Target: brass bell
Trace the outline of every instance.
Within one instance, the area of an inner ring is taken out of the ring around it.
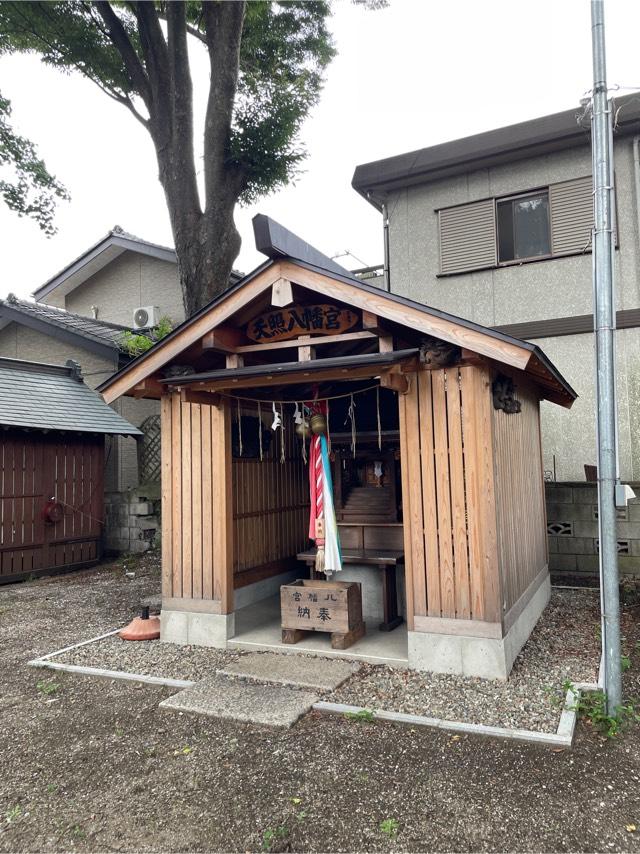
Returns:
[[[325,433],[327,428],[327,423],[326,416],[321,413],[316,413],[312,415],[310,423],[312,432],[317,435]]]
[[[310,428],[308,420],[302,420],[295,426],[295,430],[296,434],[302,438],[306,438],[309,436]]]

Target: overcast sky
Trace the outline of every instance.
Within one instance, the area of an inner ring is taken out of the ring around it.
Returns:
[[[235,267],[247,271],[262,261],[253,244],[251,217],[258,211],[272,216],[330,256],[349,250],[354,256],[340,261],[349,267],[382,262],[381,216],[349,186],[355,165],[576,106],[591,84],[589,0],[391,0],[388,9],[373,12],[336,0],[331,25],[339,55],[329,68],[322,100],[304,127],[303,140],[310,156],[297,183],[249,208],[237,208],[236,220],[244,242]],[[15,126],[36,143],[49,168],[71,190],[72,202],[61,205],[57,216],[58,234],[47,240],[35,224],[0,207],[2,270],[0,292],[25,296],[117,225],[155,243],[173,243],[151,141],[129,113],[78,76],[65,76],[43,66],[33,57],[0,58],[0,91],[13,102]],[[640,4],[634,0],[606,0],[606,16],[609,84],[640,90],[640,55],[636,44],[640,30]],[[206,63],[197,46],[194,64],[196,99],[202,104],[207,80]]]

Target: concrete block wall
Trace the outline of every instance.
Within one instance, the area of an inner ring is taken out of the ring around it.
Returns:
[[[586,482],[557,482],[545,483],[550,570],[555,577],[570,576],[598,577],[599,569],[598,545],[599,541],[597,497],[597,484]],[[629,483],[638,498],[632,499],[626,507],[618,509],[617,531],[619,572],[621,576],[640,577],[640,483]]]
[[[152,548],[160,548],[161,525],[160,520],[160,502],[158,496],[158,484],[153,484],[147,487],[142,487],[121,492],[110,492],[105,495],[105,520],[104,547],[107,552],[118,553],[142,553]]]

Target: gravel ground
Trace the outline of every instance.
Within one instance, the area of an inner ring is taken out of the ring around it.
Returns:
[[[237,659],[241,653],[191,646],[181,646],[153,641],[125,642],[115,635],[55,657],[55,661],[71,664],[123,671],[137,674],[196,681],[211,675],[231,661]]]
[[[559,721],[565,682],[596,682],[600,656],[599,639],[598,594],[591,591],[554,590],[549,605],[517,660],[507,682],[422,673],[385,667],[366,665],[354,676],[326,698],[330,701],[480,724],[529,729],[544,732],[556,732]]]
[[[559,722],[565,682],[596,682],[600,652],[597,634],[598,620],[598,595],[592,591],[554,590],[551,602],[516,663],[507,683],[442,675],[424,674],[382,666],[363,665],[360,671],[325,699],[370,708],[404,712],[467,722],[555,733]],[[55,657],[61,662],[163,677],[198,681],[243,653],[162,644],[156,641],[130,643],[113,636]]]
[[[386,852],[397,851],[470,852],[640,851],[640,727],[632,727],[620,739],[605,741],[585,722],[580,722],[573,751],[481,738],[459,737],[433,730],[309,714],[289,731],[274,730],[158,711],[158,704],[171,690],[27,668],[26,660],[128,621],[141,597],[157,590],[158,574],[152,559],[144,559],[133,579],[124,578],[120,564],[87,573],[0,588],[0,851],[159,852],[215,851]],[[623,633],[634,664],[625,674],[626,696],[640,695],[640,654],[634,652],[640,638],[637,607],[624,612]]]

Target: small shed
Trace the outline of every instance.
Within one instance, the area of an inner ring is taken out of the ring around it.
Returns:
[[[167,641],[218,646],[278,648],[277,594],[281,584],[308,575],[309,485],[304,442],[295,431],[295,417],[302,401],[327,400],[336,517],[344,556],[342,578],[362,581],[368,636],[346,653],[370,660],[392,660],[418,669],[504,679],[549,599],[549,580],[539,412],[541,398],[569,408],[576,395],[537,346],[379,289],[359,280],[270,219],[259,216],[254,221],[257,244],[269,259],[99,388],[109,403],[124,395],[160,398],[162,417],[162,638]]]
[[[141,435],[139,431],[118,414],[84,383],[78,365],[70,360],[64,367],[5,358],[0,359],[0,583],[20,580],[33,575],[93,565],[99,560],[103,520],[105,435]]]

